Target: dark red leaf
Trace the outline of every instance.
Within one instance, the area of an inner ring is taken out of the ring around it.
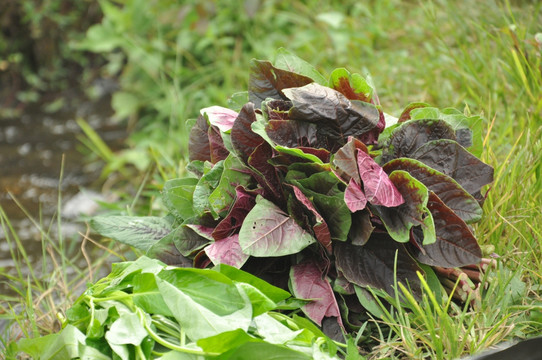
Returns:
[[[428,189],[432,191],[452,210],[467,223],[480,220],[483,212],[477,200],[464,189],[452,178],[416,160],[407,158],[401,158],[390,161],[382,168],[389,174],[395,170],[402,170],[406,171],[412,176],[423,183]]]
[[[221,160],[225,160],[229,154],[229,151],[225,147],[220,132],[218,128],[214,126],[210,126],[208,130],[209,145],[210,149],[211,162],[216,163]]]
[[[366,209],[361,211],[358,211],[352,214],[352,225],[349,232],[348,237],[352,244],[360,246],[365,245],[369,239],[374,229],[372,225],[369,211]]]
[[[285,120],[270,120],[266,126],[266,132],[271,140],[272,140],[277,144],[282,146],[291,147],[305,146],[308,147],[318,147],[322,146],[317,137],[317,128],[316,124],[301,121]]]
[[[428,207],[432,214],[434,221],[436,232],[436,242],[432,244],[422,246],[425,254],[413,247],[409,248],[418,261],[425,264],[446,267],[458,267],[473,264],[478,264],[481,260],[481,250],[474,236],[466,223],[441,201],[435,193],[430,192],[429,197]],[[420,245],[420,233],[414,232],[418,245]]]
[[[357,151],[360,150],[368,154],[368,148],[360,141],[350,136],[347,143],[337,151],[334,155],[333,159],[333,163],[336,167],[339,173],[341,178],[343,178],[347,181],[352,178],[359,184],[361,184],[361,180],[359,176],[359,171],[357,163]]]
[[[373,232],[368,242],[363,246],[356,246],[349,243],[345,243],[339,242],[334,244],[334,250],[336,261],[336,266],[350,282],[363,287],[369,286],[386,291],[390,295],[394,296],[394,270],[396,266],[397,272],[396,277],[398,282],[408,283],[415,296],[420,297],[421,293],[420,282],[416,272],[423,272],[416,262],[408,253],[402,244],[395,241],[385,233],[379,233]]]
[[[211,161],[211,156],[209,140],[208,133],[209,126],[205,117],[200,115],[191,130],[189,138],[189,160]]]
[[[277,168],[268,162],[273,157],[273,150],[267,142],[263,142],[257,146],[252,153],[247,162],[251,169],[253,176],[256,180],[263,190],[263,196],[274,202],[281,207],[285,204],[285,200],[282,186],[282,182],[279,176]]]
[[[390,137],[390,142],[388,146],[382,154],[382,162],[385,163],[395,158],[406,157],[413,157],[412,154],[419,148],[430,141],[444,139],[456,140],[455,130],[449,124],[442,120],[422,119],[405,122],[394,130]]]
[[[493,168],[480,160],[469,152],[455,141],[447,140],[435,140],[424,145],[417,150],[411,157],[420,161],[434,169],[443,173],[455,179],[466,191],[472,195],[480,191],[483,186],[493,182]]]
[[[314,80],[308,77],[285,70],[274,67],[269,61],[252,60],[250,71],[248,93],[249,91],[249,100],[259,109],[263,100],[270,98],[280,100],[280,99],[287,100],[282,91],[283,89],[288,88],[300,87],[313,82]]]
[[[256,119],[256,114],[253,103],[248,103],[244,105],[234,123],[231,132],[231,140],[233,147],[242,160],[246,163],[250,155],[258,145],[264,142],[265,140],[251,130],[251,125]]]
[[[231,209],[226,217],[217,225],[212,234],[213,238],[216,240],[224,239],[238,232],[244,219],[248,213],[255,205],[255,195],[249,193],[241,186],[237,186],[236,191],[236,199]]]

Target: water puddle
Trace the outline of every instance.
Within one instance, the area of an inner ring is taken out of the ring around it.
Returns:
[[[112,149],[119,149],[126,134],[124,128],[113,121],[109,97],[105,95],[96,100],[90,101],[79,95],[71,95],[64,100],[60,110],[53,112],[44,111],[50,103],[45,100],[40,103],[27,106],[18,116],[0,119],[0,205],[5,213],[28,254],[30,261],[37,264],[42,255],[42,231],[55,231],[58,213],[59,189],[61,194],[62,233],[65,238],[72,237],[85,229],[84,225],[79,219],[81,214],[90,214],[97,209],[96,201],[107,200],[107,196],[102,194],[97,181],[101,172],[101,167],[89,163],[80,150],[84,146],[76,137],[84,135],[75,120],[82,118],[93,128]],[[10,238],[13,248],[13,235],[0,226],[0,266],[7,274],[15,268],[6,236]],[[0,291],[5,291],[6,282],[0,274]],[[41,224],[41,228],[31,221],[29,215]],[[59,180],[63,163],[63,175],[60,183]],[[27,210],[28,214],[22,212],[21,207]]]

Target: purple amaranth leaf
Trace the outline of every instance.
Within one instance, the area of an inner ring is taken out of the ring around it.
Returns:
[[[249,99],[258,109],[263,101],[269,98],[279,100],[281,99],[286,100],[282,90],[288,88],[300,87],[313,82],[314,80],[306,76],[300,75],[293,72],[281,69],[275,67],[268,61],[253,60],[251,64],[248,89],[249,95]]]
[[[405,157],[412,158],[414,153],[422,146],[427,143],[434,140],[447,139],[456,140],[455,130],[450,125],[443,120],[425,119],[415,120],[406,122],[394,129],[390,137],[389,144],[384,150],[382,156],[382,163],[385,163],[395,158]]]
[[[263,142],[257,146],[251,154],[247,161],[253,176],[256,180],[263,190],[263,196],[271,200],[281,207],[285,202],[284,193],[282,187],[282,182],[276,167],[270,164],[269,161],[273,155],[273,150],[267,142]]]
[[[226,217],[217,225],[212,233],[213,238],[218,241],[229,237],[238,231],[241,227],[242,223],[249,212],[255,205],[255,195],[249,193],[241,186],[237,186],[236,191],[236,199],[231,209]]]
[[[188,149],[189,147],[189,160],[211,161],[210,147],[209,142],[208,132],[209,126],[204,116],[199,116],[196,122],[190,132]]]
[[[361,210],[365,208],[367,203],[367,199],[360,186],[353,178],[351,178],[347,187],[344,194],[345,203],[351,212],[355,212]]]
[[[483,211],[477,200],[464,189],[452,178],[416,160],[407,158],[399,158],[389,162],[382,168],[389,174],[396,170],[402,170],[406,171],[412,176],[424,184],[428,189],[432,191],[452,210],[467,223],[475,222],[481,219]]]
[[[373,232],[369,241],[363,246],[356,246],[346,242],[342,242],[334,244],[334,250],[337,268],[350,282],[363,287],[369,286],[386,291],[390,296],[395,296],[394,287],[394,280],[405,283],[407,281],[415,296],[419,298],[421,295],[420,282],[416,272],[422,272],[416,261],[411,257],[402,244],[395,241],[385,233],[379,233]]]
[[[326,317],[337,317],[342,327],[341,317],[337,301],[334,295],[333,291],[329,282],[317,265],[311,261],[306,261],[299,264],[292,266],[290,272],[290,280],[292,293],[299,298],[308,299],[313,300],[302,307],[303,312],[312,320],[319,325],[322,325],[322,320]]]
[[[221,160],[225,160],[228,156],[229,152],[224,145],[223,140],[217,127],[211,125],[208,130],[209,145],[210,151],[211,162],[216,163]]]
[[[419,148],[413,153],[411,157],[418,160],[434,169],[443,173],[451,177],[455,180],[469,193],[473,195],[479,192],[483,186],[493,182],[493,168],[480,160],[469,152],[455,141],[443,139],[429,142]]]
[[[479,263],[481,260],[482,253],[476,239],[466,223],[441,201],[435,193],[430,192],[429,195],[428,207],[432,214],[436,232],[436,242],[432,244],[422,246],[423,252],[417,249],[413,245],[410,249],[417,260],[428,265],[446,267],[460,267],[466,265]],[[414,234],[419,247],[421,236],[416,232]]]
[[[214,265],[222,264],[226,264],[240,269],[249,257],[249,255],[244,254],[239,244],[239,234],[233,234],[235,235],[216,241],[205,248],[205,252]]]
[[[370,213],[368,209],[364,209],[364,210],[356,212],[352,214],[352,225],[348,234],[348,238],[354,246],[355,245],[362,246],[366,244],[370,237],[374,229],[371,221],[371,217]]]
[[[233,147],[245,164],[251,154],[257,146],[264,142],[263,138],[251,130],[251,124],[256,121],[256,114],[254,104],[248,103],[244,105],[235,121],[231,130],[231,140]]]
[[[239,235],[239,242],[245,254],[260,257],[274,257],[294,254],[299,252],[316,241],[312,235],[298,225],[294,219],[289,216],[273,203],[261,197],[258,197],[256,204],[245,218],[241,227]]]
[[[320,214],[316,209],[312,203],[303,193],[297,186],[291,185],[294,191],[294,194],[297,199],[313,216],[315,219],[314,225],[312,227],[316,238],[321,245],[330,253],[332,252],[332,245],[330,232],[327,224],[323,218]]]
[[[230,131],[233,126],[233,124],[238,115],[238,113],[230,109],[219,106],[212,106],[200,110],[200,114],[202,115],[206,114],[209,120],[209,122],[212,126],[216,126],[220,131],[225,132]]]
[[[380,166],[367,154],[362,151],[358,151],[357,160],[360,175],[368,202],[374,205],[379,205],[389,207],[400,206],[404,201],[402,196],[388,177],[388,176]]]
[[[191,229],[200,236],[206,238],[204,239],[213,240],[213,238],[212,234],[214,230],[214,228],[201,225],[185,224],[186,227]]]
[[[359,184],[361,184],[361,180],[359,175],[359,171],[357,163],[357,151],[362,151],[368,154],[368,149],[362,142],[357,139],[350,137],[347,143],[337,151],[334,155],[333,159],[333,163],[339,172],[342,178],[346,179],[348,181],[351,177]]]

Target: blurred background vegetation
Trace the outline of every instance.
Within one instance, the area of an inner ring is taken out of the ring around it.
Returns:
[[[197,117],[199,109],[214,105],[227,106],[228,97],[247,88],[250,58],[272,59],[276,48],[284,47],[311,63],[325,75],[338,66],[372,77],[385,112],[397,116],[409,102],[423,101],[437,107],[453,107],[485,116],[484,160],[496,168],[495,181],[485,205],[486,216],[476,231],[481,244],[495,244],[497,252],[528,269],[527,281],[533,284],[531,295],[539,301],[542,275],[542,209],[542,26],[542,2],[523,0],[407,0],[316,0],[294,1],[264,0],[78,0],[1,0],[0,5],[0,106],[4,109],[22,108],[52,93],[64,96],[77,88],[93,99],[105,80],[113,84],[110,101],[117,122],[128,129],[129,135],[121,151],[112,151],[83,119],[78,122],[86,135],[80,139],[87,147],[86,161],[99,161],[103,166],[103,180],[114,174],[124,186],[125,203],[130,203],[136,191],[153,198],[165,180],[182,175],[186,157],[189,120]],[[150,201],[133,211],[140,214],[153,212]]]

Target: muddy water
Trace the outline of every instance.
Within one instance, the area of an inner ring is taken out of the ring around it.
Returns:
[[[83,145],[77,138],[82,132],[76,122],[77,118],[82,118],[90,124],[112,148],[119,148],[126,131],[112,121],[112,111],[109,105],[109,97],[105,95],[98,99],[91,101],[79,95],[64,96],[64,102],[60,110],[53,112],[44,111],[48,104],[47,100],[26,107],[16,116],[0,119],[0,205],[6,214],[23,244],[31,260],[38,262],[42,253],[40,230],[29,219],[21,209],[21,205],[33,217],[44,224],[47,229],[51,223],[54,233],[60,188],[62,196],[62,229],[68,237],[80,231],[83,225],[77,219],[79,215],[92,212],[96,204],[88,198],[101,197],[98,179],[101,169],[99,164],[90,164],[80,150]],[[0,267],[9,272],[15,265],[5,236],[10,236],[0,226]],[[61,165],[64,160],[64,171],[60,182]],[[4,286],[0,283],[0,292]],[[17,198],[18,205],[12,198]]]

